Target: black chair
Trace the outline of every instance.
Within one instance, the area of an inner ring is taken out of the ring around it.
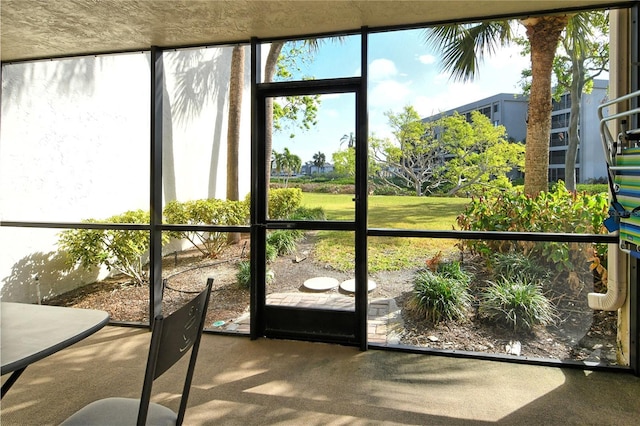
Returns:
[[[141,399],[112,397],[96,401],[84,407],[62,423],[64,425],[136,425],[141,426],[147,424],[156,426],[165,425],[181,425],[183,421],[193,374],[205,320],[213,279],[209,278],[205,289],[188,303],[166,317],[161,316],[155,317]],[[150,402],[151,393],[153,382],[187,353],[191,347],[191,355],[186,375],[178,414],[164,406]]]

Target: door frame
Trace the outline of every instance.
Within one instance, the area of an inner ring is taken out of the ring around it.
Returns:
[[[283,82],[261,83],[260,61],[260,42],[252,38],[251,49],[252,68],[254,79],[251,86],[252,96],[251,198],[251,299],[250,303],[251,327],[250,335],[252,339],[263,337],[318,341],[356,345],[362,350],[367,349],[367,286],[368,278],[367,257],[368,131],[366,58],[367,44],[367,33],[364,29],[361,35],[361,77]],[[265,128],[265,100],[270,97],[325,94],[353,93],[355,97],[355,128],[356,140],[355,213],[353,221],[272,221],[267,218],[267,201],[266,178],[269,172],[264,144]],[[272,229],[334,230],[354,232],[355,266],[355,311],[312,309],[266,305],[266,241],[267,231]]]

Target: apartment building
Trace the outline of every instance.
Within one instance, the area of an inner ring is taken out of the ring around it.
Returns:
[[[579,183],[606,179],[606,168],[598,124],[597,109],[600,104],[607,99],[608,80],[595,80],[593,90],[589,93],[583,94],[579,123],[580,144],[576,164],[576,176]],[[478,111],[488,117],[494,125],[503,125],[506,129],[508,138],[515,141],[524,141],[526,137],[526,125],[528,105],[528,97],[519,94],[507,93],[501,93],[425,118],[424,121],[431,121],[444,116],[449,116],[456,112],[469,117],[472,111]],[[549,144],[549,181],[565,180],[565,161],[568,144],[568,131],[571,102],[570,96],[567,92],[557,101],[553,100],[552,121]]]

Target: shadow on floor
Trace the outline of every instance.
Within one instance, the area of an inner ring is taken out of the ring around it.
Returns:
[[[239,425],[416,424],[535,424],[556,425],[579,424],[634,425],[640,417],[640,378],[626,373],[596,372],[375,350],[361,352],[356,348],[329,344],[263,339],[252,341],[245,337],[204,334],[186,416],[185,425]],[[109,396],[137,397],[141,389],[150,334],[144,330],[109,326],[79,344],[30,366],[2,401],[2,425],[28,425],[57,424],[82,406],[94,400]],[[174,392],[181,371],[171,370],[154,386],[155,400],[177,410],[178,399]]]

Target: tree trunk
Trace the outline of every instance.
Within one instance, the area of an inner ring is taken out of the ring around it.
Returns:
[[[578,130],[580,113],[582,96],[585,78],[583,64],[577,60],[573,65],[570,95],[571,102],[570,117],[568,129],[568,144],[565,161],[565,180],[566,188],[571,191],[575,191],[577,183],[575,170],[578,148],[580,139]]]
[[[233,48],[231,64],[229,91],[229,104],[228,121],[227,144],[227,175],[226,196],[227,200],[239,201],[238,175],[239,153],[241,118],[241,112],[244,81],[244,46],[238,45]],[[237,244],[240,240],[240,233],[229,233],[227,241],[231,244]]]
[[[267,98],[265,108],[266,117],[265,118],[265,147],[267,166],[266,185],[266,189],[268,192],[270,181],[272,141],[273,125],[273,101],[271,98]],[[278,59],[281,51],[284,45],[284,42],[274,42],[271,45],[267,58],[265,66],[264,81],[265,83],[272,82],[274,78]]]
[[[539,192],[548,190],[549,146],[551,123],[552,100],[551,81],[553,61],[561,33],[568,21],[568,16],[563,15],[559,16],[546,16],[528,19],[523,21],[531,47],[532,82],[530,92],[528,122],[526,136],[525,169],[525,193],[535,197]]]

